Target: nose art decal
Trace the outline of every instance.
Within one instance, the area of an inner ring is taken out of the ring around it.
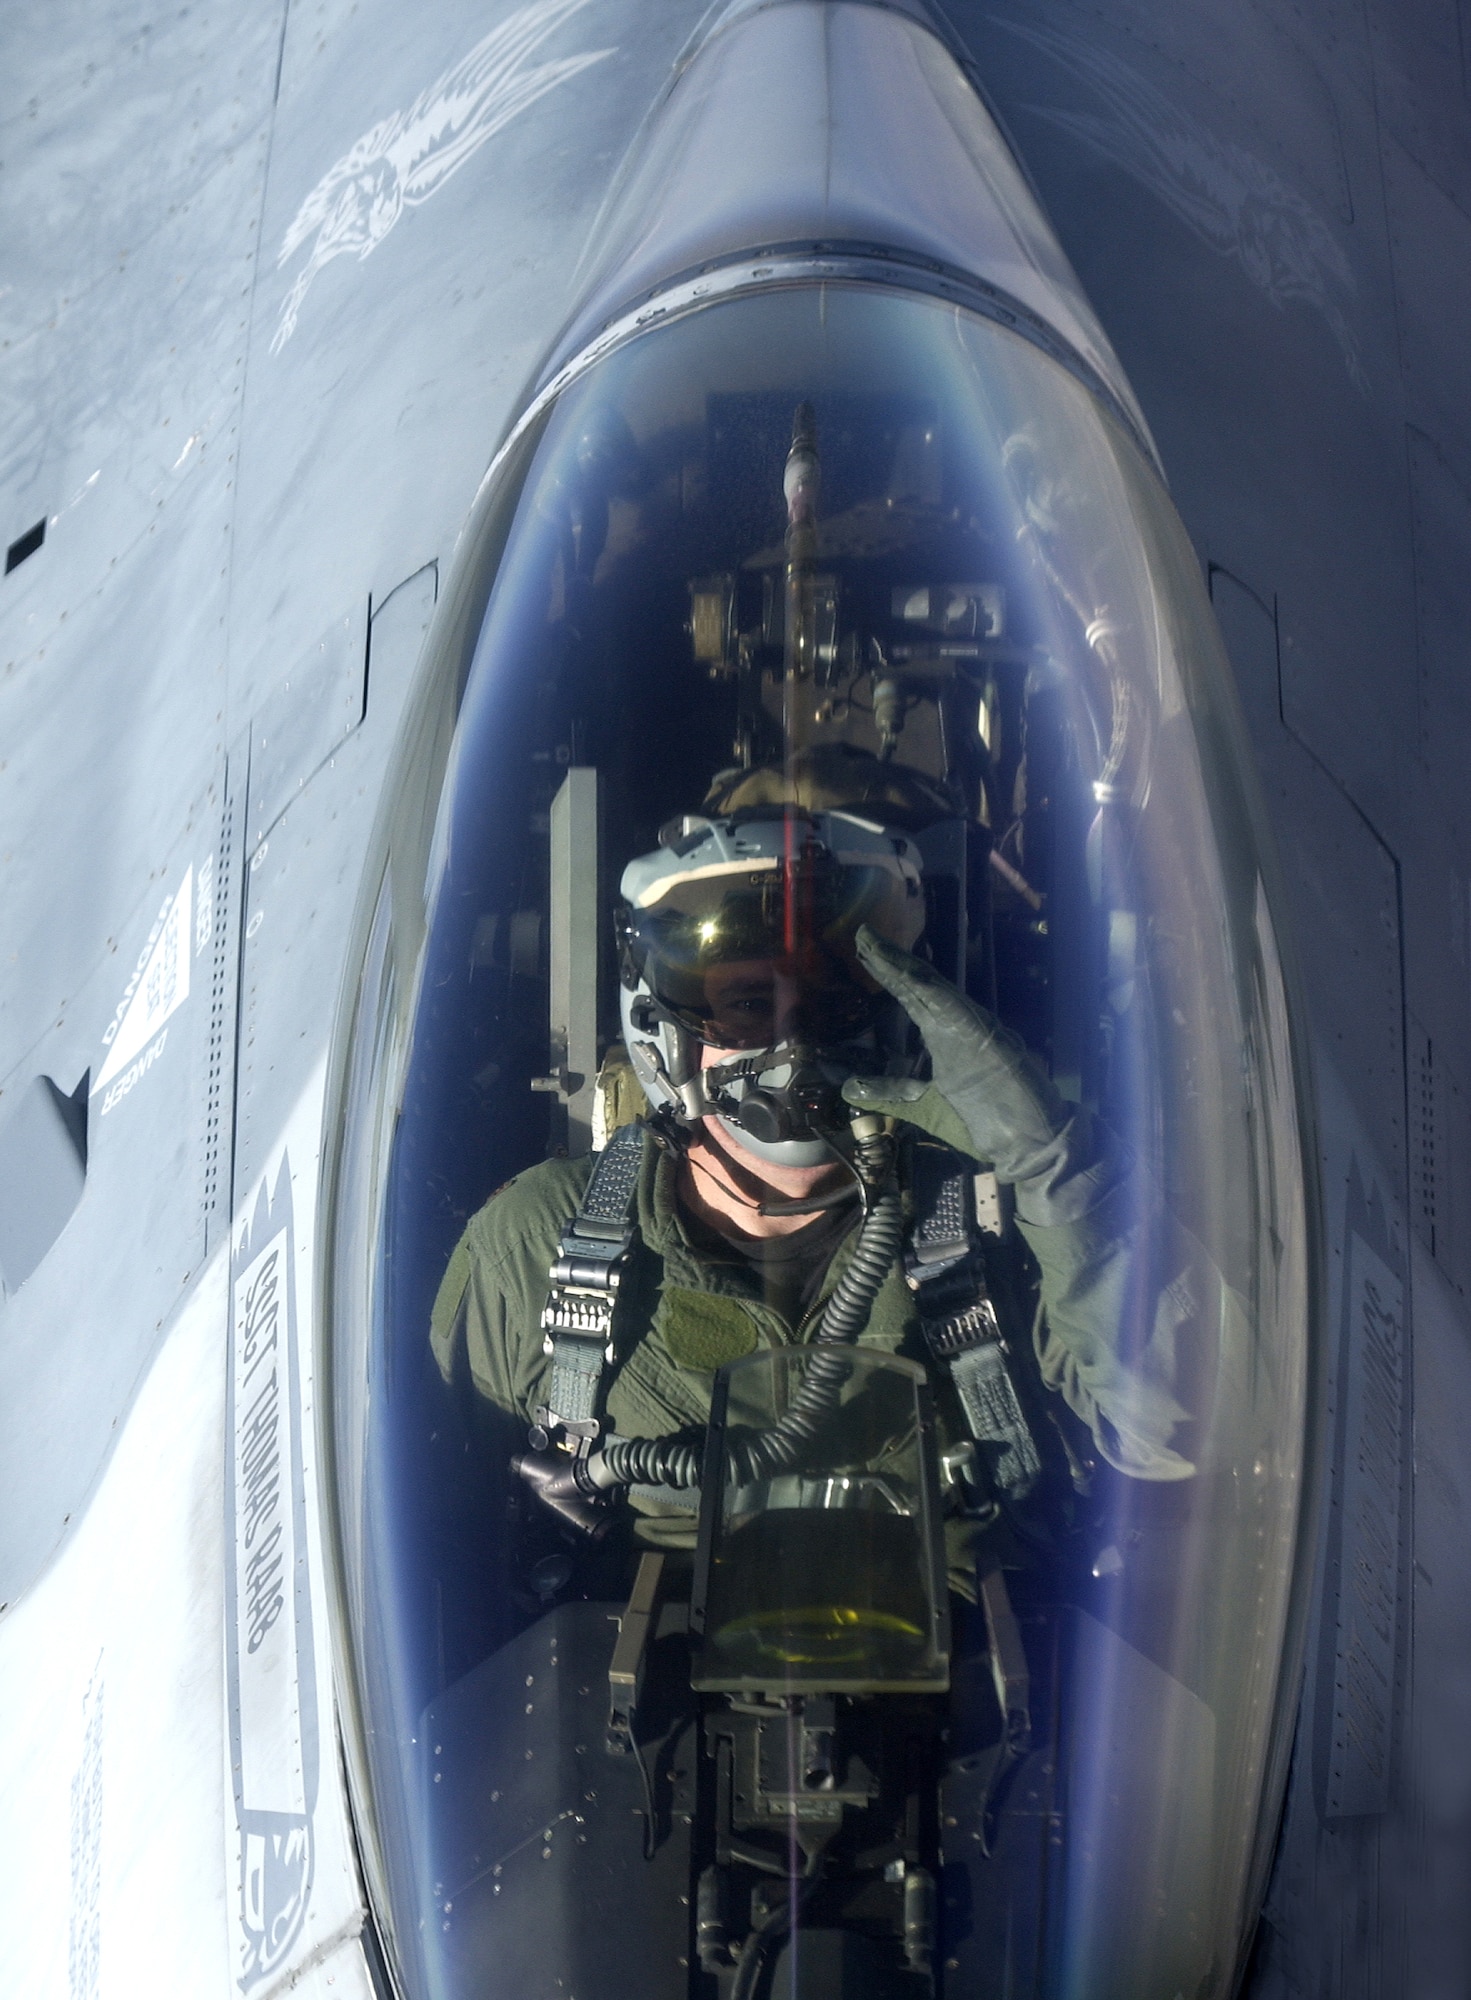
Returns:
[[[1347,256],[1329,225],[1311,201],[1264,160],[1241,145],[1208,130],[1118,58],[1059,32],[1006,21],[999,23],[1054,58],[1097,94],[1098,111],[1069,110],[1037,104],[1028,108],[1150,189],[1205,243],[1239,263],[1248,276],[1279,308],[1299,302],[1320,313],[1340,348],[1349,377],[1362,393],[1369,386],[1349,313],[1357,286]]]
[[[549,35],[588,4],[588,0],[537,0],[515,12],[416,98],[407,110],[394,113],[362,135],[309,192],[284,236],[276,264],[282,268],[309,239],[316,238],[283,304],[271,351],[278,354],[295,331],[302,303],[317,274],[333,259],[350,254],[364,260],[387,236],[407,208],[425,203],[490,137],[547,92],[615,52],[611,47],[532,65],[527,60]]]

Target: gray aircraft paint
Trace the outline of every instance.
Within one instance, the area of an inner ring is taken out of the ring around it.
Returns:
[[[1402,1496],[1407,1389],[1403,1359],[1406,1289],[1402,1246],[1393,1242],[1383,1208],[1367,1196],[1357,1158],[1351,1159],[1342,1226],[1347,1255],[1341,1284],[1332,1458],[1336,1472],[1325,1544],[1334,1598],[1319,1670],[1319,1730],[1312,1746],[1320,1812],[1326,1821],[1384,1812],[1390,1803],[1391,1760],[1401,1632]]]
[[[1287,1821],[1251,1986],[1252,2000],[1460,1991],[1471,1938],[1446,1888],[1471,1838],[1471,1776],[1464,1753],[1466,1687],[1445,1562],[1420,1562],[1465,1504],[1465,1381],[1465,1223],[1445,1224],[1446,1206],[1466,1184],[1466,1121],[1457,1117],[1469,1030],[1465,954],[1464,621],[1471,427],[1448,331],[1469,290],[1471,150],[1459,49],[1442,47],[1435,24],[1390,8],[1156,9],[1125,3],[1111,28],[1086,7],[954,9],[1148,413],[1176,497],[1210,575],[1289,871],[1313,1025],[1322,1127],[1335,1416],[1367,1359],[1357,1335],[1344,1347],[1345,1276],[1352,1262],[1351,1174],[1385,1225],[1374,1249],[1403,1285],[1399,1326],[1399,1487],[1382,1457],[1357,1495],[1379,1518],[1357,1541],[1327,1479],[1322,1568]],[[1161,100],[1204,157],[1243,149],[1295,191],[1336,243],[1352,282],[1330,285],[1368,387],[1355,386],[1336,330],[1308,296],[1276,301],[1209,217],[1187,220],[1181,190],[1141,179],[1138,128],[1109,108],[1118,90],[1135,103]],[[1332,1766],[1312,1749],[1340,1679],[1340,1578],[1394,1537],[1395,1673],[1365,1717],[1390,1752],[1372,1787],[1346,1762],[1337,1775],[1371,1811],[1330,1815]]]
[[[389,116],[359,138],[306,196],[282,239],[276,263],[283,268],[310,238],[312,247],[283,304],[270,351],[278,353],[295,330],[308,289],[318,273],[336,258],[350,254],[361,261],[374,251],[409,208],[421,206],[501,128],[546,93],[614,52],[604,48],[535,64],[528,60],[542,42],[587,5],[589,0],[537,0],[494,28],[460,61],[420,92],[407,110]]]
[[[0,994],[0,1120],[40,1075],[67,1091],[106,1060],[104,1039],[160,912],[191,869],[196,923],[208,857],[215,930],[148,1070],[90,1129],[83,1197],[0,1321],[8,1488],[0,1592],[7,1711],[53,1741],[55,1814],[26,1822],[61,1901],[26,1900],[32,1876],[12,1869],[14,1969],[37,1994],[88,1981],[94,1909],[98,1992],[123,1991],[143,1960],[118,1897],[120,1799],[199,1788],[160,1741],[147,1772],[128,1760],[142,1697],[126,1665],[139,1640],[120,1605],[108,1627],[106,1704],[86,1705],[98,1646],[62,1587],[106,1598],[99,1508],[152,1524],[160,1559],[197,1567],[197,1617],[220,1629],[222,1435],[170,1435],[181,1493],[189,1450],[214,1469],[215,1528],[169,1521],[161,1489],[144,1502],[125,1432],[221,1403],[225,1291],[217,1254],[235,1186],[252,1191],[322,1050],[357,853],[387,755],[395,697],[361,707],[364,658],[393,588],[449,551],[500,426],[570,303],[569,277],[610,174],[690,28],[683,9],[607,5],[579,17],[545,56],[616,50],[509,121],[366,261],[322,271],[286,347],[268,349],[313,243],[272,261],[327,165],[465,57],[492,23],[446,0],[412,13],[374,5],[249,15],[208,5],[167,21],[17,9],[6,23],[6,286],[0,300],[0,482],[7,544],[44,518],[45,544],[1,583],[3,742],[4,893],[12,971]],[[1463,1567],[1468,1475],[1466,1131],[1469,849],[1456,794],[1470,722],[1465,688],[1471,429],[1460,347],[1471,306],[1471,169],[1461,51],[1440,20],[1386,5],[1092,9],[1058,0],[994,15],[958,1],[949,8],[1142,403],[1214,586],[1293,881],[1322,1070],[1330,1251],[1344,1259],[1350,1162],[1403,1246],[1402,1397],[1398,1673],[1385,1810],[1326,1820],[1300,1759],[1254,1996],[1456,1991],[1468,1956],[1459,1886],[1471,1847]],[[186,1965],[173,1990],[205,1991],[224,1936],[225,1822],[208,1871],[132,1820],[138,1905],[196,1913],[152,1962]],[[313,764],[272,779],[268,852],[247,872],[248,761],[289,679],[340,628]],[[212,1690],[181,1610],[165,1618],[153,1575],[133,1595],[192,1674],[174,1693],[174,1736],[223,1751],[223,1660]],[[328,1928],[302,1944],[303,1991],[367,1992],[361,1952],[334,1941],[356,1906],[334,1896]],[[1240,189],[1259,183],[1297,223],[1289,255],[1241,228]],[[1169,159],[1145,152],[1129,103],[1171,106]],[[1212,165],[1214,194],[1191,220],[1188,195],[1188,145]],[[240,1132],[232,1132],[237,990],[253,1011],[240,1043]],[[40,1663],[67,1660],[55,1707],[38,1705]],[[1351,283],[1319,252],[1318,225],[1343,249]],[[60,1944],[42,1965],[27,1934],[44,1922]],[[405,619],[394,674],[406,676],[416,644]],[[1043,42],[1096,53],[1067,67]]]
[[[101,1657],[83,1698],[84,1731],[81,1755],[70,1784],[71,1907],[68,1928],[68,2000],[93,2000],[99,1987],[101,1856],[104,1802],[103,1729],[105,1710],[105,1681]]]
[[[16,1098],[0,1133],[0,1171],[7,1181],[9,1197],[0,1215],[0,1285],[7,1291],[17,1291],[46,1255],[73,1212],[85,1186],[87,1147],[87,1074],[74,1091],[69,1092],[45,1074],[34,1078]]]
[[[1101,103],[1100,111],[1078,112],[1042,105],[1028,109],[1133,177],[1165,203],[1205,244],[1238,262],[1246,276],[1279,308],[1301,301],[1320,313],[1338,341],[1351,381],[1365,393],[1368,386],[1347,312],[1357,288],[1352,266],[1320,206],[1248,146],[1218,138],[1201,122],[1183,114],[1165,92],[1149,84],[1134,67],[1074,35],[1038,30],[1011,19],[1004,24],[1071,71]]]

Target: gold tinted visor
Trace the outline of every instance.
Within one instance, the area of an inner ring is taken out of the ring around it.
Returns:
[[[854,938],[863,923],[894,943],[911,946],[921,926],[922,904],[914,886],[896,867],[841,863],[825,853],[808,851],[788,863],[773,861],[743,870],[725,868],[676,880],[650,906],[625,912],[625,941],[655,998],[700,1038],[723,1048],[758,1048],[791,1038],[829,1044],[858,1038],[870,1027],[883,996],[858,963]]]

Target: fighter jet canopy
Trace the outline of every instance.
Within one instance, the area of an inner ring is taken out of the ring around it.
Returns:
[[[364,902],[361,967],[340,1063],[334,1281],[337,1468],[356,1772],[376,1904],[410,1995],[729,2000],[734,1961],[695,1947],[702,1869],[724,1866],[697,1706],[734,1700],[713,1668],[647,1721],[653,1803],[604,1743],[613,1614],[633,1619],[630,1577],[586,1568],[551,1532],[526,1553],[527,1502],[508,1473],[528,1418],[486,1394],[489,1364],[437,1298],[464,1228],[501,1185],[547,1187],[636,1116],[679,1112],[665,1028],[734,1045],[715,972],[794,982],[873,1071],[924,1078],[924,1052],[903,1020],[833,1003],[840,987],[871,1002],[850,947],[861,921],[913,952],[1023,1044],[1039,1076],[1101,1136],[1109,1197],[1020,1220],[983,1159],[978,1228],[1059,1510],[1005,1548],[1021,1625],[999,1623],[987,1578],[951,1565],[946,1653],[928,1625],[912,1697],[851,1665],[834,1713],[870,1698],[872,1813],[909,1780],[884,1761],[885,1700],[927,1717],[916,1848],[882,1862],[869,1940],[854,1995],[1081,1993],[1158,2000],[1229,1993],[1284,1742],[1277,1714],[1298,1534],[1308,1369],[1305,1193],[1287,999],[1237,720],[1195,556],[1144,452],[1079,375],[997,320],[878,285],[755,287],[633,328],[531,412],[494,471],[426,657]],[[850,1518],[921,1543],[918,1471],[868,1483]],[[883,1392],[916,1467],[932,1389],[945,1445],[944,1387],[910,1364]],[[961,1452],[932,1470],[944,1519],[982,1520]],[[712,1335],[680,1365],[708,1400],[717,1365],[743,1350]],[[751,1750],[773,1827],[801,1815]],[[493,1337],[540,1367],[540,1326],[505,1325]],[[669,1598],[649,1628],[668,1662],[685,1642]],[[747,1497],[722,1502],[719,1549],[740,1549]],[[695,1516],[673,1511],[659,1545],[690,1558]],[[754,1582],[725,1574],[710,1602],[753,1602]],[[735,1953],[754,1904],[722,1914]],[[817,1889],[812,1925],[844,1929]],[[929,1916],[921,1876],[951,1885]],[[838,1819],[860,1795],[835,1777]]]

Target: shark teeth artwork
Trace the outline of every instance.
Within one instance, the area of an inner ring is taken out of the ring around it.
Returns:
[[[405,111],[395,112],[365,132],[327,172],[306,197],[285,234],[277,260],[279,270],[314,236],[310,252],[284,300],[270,352],[279,353],[293,334],[306,293],[320,271],[339,256],[369,257],[409,208],[424,204],[486,141],[545,94],[616,51],[607,48],[535,64],[527,60],[548,37],[587,5],[589,0],[536,0],[513,14],[423,91]]]

